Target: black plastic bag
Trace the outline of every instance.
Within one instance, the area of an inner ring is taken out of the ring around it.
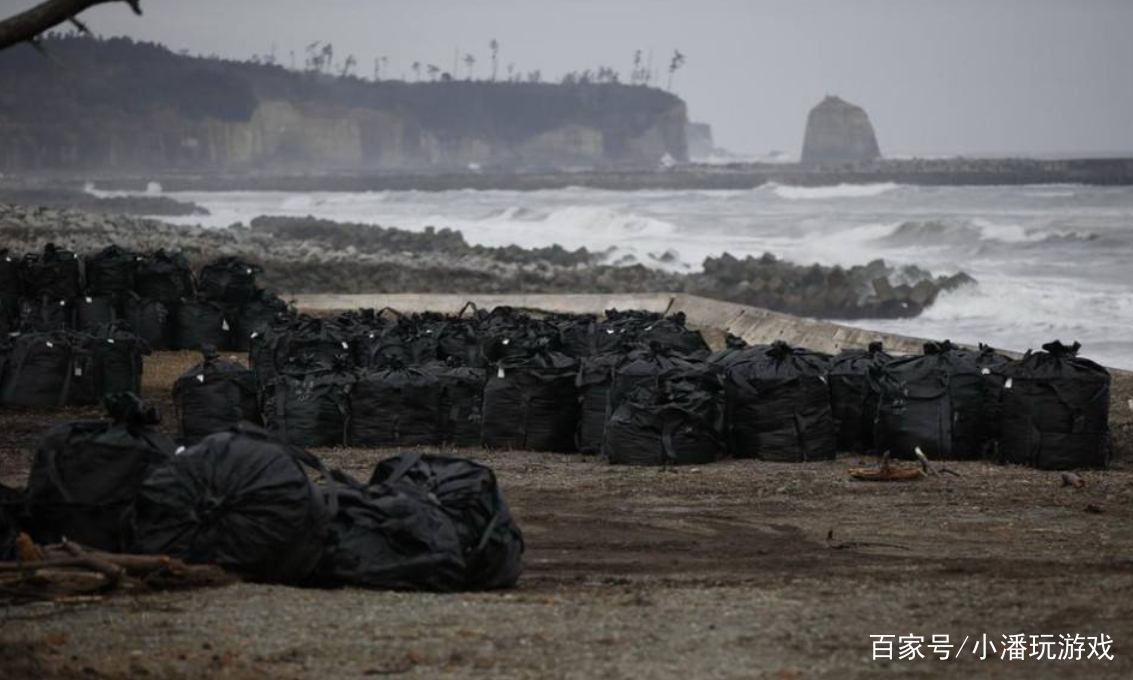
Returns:
[[[649,323],[636,332],[635,341],[645,344],[657,344],[684,355],[701,359],[705,359],[710,356],[711,350],[699,331],[695,331],[687,328],[685,314],[681,312],[674,315]]]
[[[218,259],[206,265],[201,269],[198,284],[199,294],[206,299],[231,305],[241,305],[251,300],[257,289],[256,278],[263,271],[261,266],[246,262],[236,257],[227,256]]]
[[[265,389],[263,408],[265,423],[270,430],[289,443],[306,448],[332,447],[344,444],[347,408],[347,389],[353,381],[353,376],[335,370],[318,368],[309,370],[297,375],[281,374]]]
[[[441,437],[441,390],[439,381],[433,374],[415,367],[395,367],[381,368],[362,373],[348,386],[349,408],[345,431],[345,443],[352,447],[439,445]]]
[[[96,366],[97,392],[100,399],[104,396],[121,392],[141,394],[144,363],[144,357],[151,354],[151,349],[145,341],[126,329],[124,324],[119,323],[98,328],[90,335],[91,349],[96,358]]]
[[[914,459],[917,446],[931,459],[979,459],[988,454],[994,428],[988,422],[994,411],[993,385],[983,374],[972,353],[946,342],[926,343],[924,355],[896,359],[873,373],[880,396],[877,436],[879,450],[889,450],[894,457]]]
[[[351,332],[340,324],[330,320],[307,317],[300,317],[286,322],[274,324],[264,333],[257,333],[251,338],[250,363],[261,385],[266,385],[272,382],[290,361],[299,360],[329,370],[333,367],[339,367],[347,371],[353,363]]]
[[[726,369],[733,361],[740,359],[743,355],[743,351],[750,348],[750,345],[743,339],[728,332],[725,342],[725,348],[710,355],[708,362]]]
[[[180,437],[184,442],[194,443],[212,434],[228,430],[242,422],[259,423],[260,419],[257,390],[254,374],[241,364],[221,359],[215,348],[208,347],[202,350],[203,360],[192,367],[176,380],[173,387],[173,397],[177,413]]]
[[[142,258],[138,253],[111,244],[87,259],[85,264],[86,280],[86,289],[89,295],[97,297],[121,297],[133,291],[135,286],[135,277],[139,262]]]
[[[161,249],[140,260],[135,273],[135,291],[142,299],[157,300],[171,304],[191,296],[194,291],[191,266],[183,254],[177,252],[171,253]]]
[[[610,411],[616,408],[627,394],[640,385],[655,383],[667,374],[718,373],[720,369],[696,357],[691,357],[671,347],[656,342],[646,346],[641,346],[629,352],[619,364],[614,372],[609,394]]]
[[[845,350],[833,360],[828,375],[832,411],[836,423],[838,450],[846,452],[869,452],[874,450],[874,435],[880,396],[869,377],[870,371],[879,369],[894,358],[884,352],[882,342],[870,343],[868,350]]]
[[[38,407],[59,407],[69,403],[71,389],[73,348],[71,339],[63,333],[35,333],[20,335],[14,338],[0,393],[0,403],[11,406]]]
[[[619,353],[608,353],[582,358],[577,380],[580,397],[580,411],[577,438],[579,451],[586,454],[596,454],[600,452],[607,422],[610,414],[610,401],[615,372],[626,361],[626,357]]]
[[[129,329],[148,344],[153,350],[160,351],[173,349],[174,313],[177,304],[154,299],[145,299],[132,294],[124,300],[125,318]]]
[[[525,547],[523,535],[499,487],[495,474],[490,468],[462,458],[417,454],[413,453],[387,459],[377,464],[369,483],[399,488],[414,488],[438,500],[444,511],[454,522],[460,538],[465,566],[463,585],[465,589],[484,590],[514,587],[522,571],[522,558]]]
[[[114,323],[118,318],[115,299],[107,296],[94,297],[90,296],[77,298],[74,302],[74,329],[80,332],[89,332],[107,324]]]
[[[607,425],[602,450],[603,455],[611,464],[667,466],[711,463],[724,457],[725,449],[722,439],[723,427],[723,392],[718,375],[699,371],[685,374],[669,373],[656,381],[642,384],[635,388],[613,409]]]
[[[53,427],[39,441],[27,484],[26,500],[31,536],[39,544],[57,543],[64,538],[95,549],[115,552],[124,549],[122,515],[131,505],[144,479],[153,468],[169,460],[174,452],[173,442],[155,428],[160,419],[155,408],[138,400],[134,395],[119,393],[106,398],[110,422],[72,422]]]
[[[0,301],[13,304],[24,295],[20,272],[21,266],[21,258],[11,253],[8,248],[0,248]]]
[[[280,320],[286,321],[293,313],[287,303],[273,294],[263,290],[255,292],[244,305],[234,308],[229,306],[227,315],[231,328],[231,348],[236,351],[246,352],[251,349],[253,334],[263,334]]]
[[[200,350],[206,346],[210,346],[224,350],[228,349],[230,344],[230,326],[227,320],[225,307],[220,303],[198,298],[182,301],[176,308],[173,337],[175,349],[183,351],[190,350]]]
[[[436,377],[440,386],[441,404],[440,440],[442,444],[460,447],[470,447],[479,446],[481,442],[482,416],[482,405],[486,373],[484,369],[461,365],[457,359],[450,357],[447,361],[431,363],[424,368]]]
[[[457,528],[436,497],[411,486],[364,485],[339,473],[333,473],[338,486],[338,511],[331,520],[328,530],[328,544],[316,577],[316,583],[381,589],[449,592],[462,589],[467,571]]]
[[[69,300],[45,298],[25,298],[20,301],[19,312],[19,330],[24,333],[43,333],[69,330],[73,328],[73,306]]]
[[[29,254],[25,256],[22,267],[23,289],[28,297],[62,300],[70,300],[80,296],[82,291],[81,280],[81,264],[77,255],[70,251],[56,247],[53,243],[48,243],[42,254]]]
[[[329,500],[306,472],[308,468],[325,475],[325,469],[315,456],[278,440],[259,428],[241,426],[233,431],[215,434],[151,471],[139,490],[130,521],[133,551],[144,554],[164,554],[195,564],[215,564],[255,581],[298,584],[312,572],[323,556],[327,525],[336,510],[333,488]]]
[[[828,356],[777,341],[769,347],[749,348],[728,364],[725,374],[727,412],[728,452],[734,457],[786,462],[802,462],[834,459],[836,452],[836,436],[826,376],[829,365]]]
[[[483,404],[482,442],[489,448],[560,452],[576,451],[575,432],[579,416],[578,389],[576,385],[577,361],[556,352],[540,352],[526,358],[501,359],[488,373]]]
[[[1042,469],[1106,468],[1110,463],[1109,420],[1111,376],[1105,368],[1089,360],[1076,356],[1081,346],[1077,343],[1068,346],[1057,341],[1043,345],[1043,351],[1028,353],[1025,357],[1002,368],[1003,378],[1002,424],[999,448],[1001,460],[1006,463],[1027,465]]]

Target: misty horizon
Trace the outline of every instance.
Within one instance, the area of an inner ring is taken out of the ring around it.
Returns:
[[[884,156],[1111,156],[1133,151],[1133,96],[1123,66],[1133,62],[1133,5],[1104,0],[1074,6],[1057,2],[949,3],[864,1],[851,4],[810,0],[798,3],[706,1],[694,9],[675,1],[626,0],[613,7],[589,0],[567,2],[498,0],[473,6],[448,0],[367,2],[339,0],[318,4],[288,0],[248,0],[237,5],[203,0],[188,5],[167,0],[147,0],[138,18],[123,4],[101,5],[83,15],[94,34],[158,42],[173,50],[243,60],[275,54],[276,64],[303,68],[305,47],[315,41],[332,42],[338,63],[351,54],[357,61],[356,75],[372,78],[375,59],[385,56],[382,78],[415,80],[412,62],[436,65],[462,79],[468,76],[462,55],[474,55],[473,78],[490,78],[490,41],[499,40],[499,77],[512,63],[519,74],[540,70],[545,81],[557,82],[567,72],[611,67],[628,83],[635,50],[653,55],[654,85],[665,89],[672,50],[681,50],[688,62],[674,74],[673,92],[687,102],[690,120],[712,124],[717,145],[741,154],[798,156],[808,110],[830,93],[862,106],[871,116]],[[35,4],[33,0],[0,0],[0,12],[7,15]]]

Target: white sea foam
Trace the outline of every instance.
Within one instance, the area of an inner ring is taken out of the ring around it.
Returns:
[[[899,189],[900,185],[893,183],[855,184],[841,184],[833,186],[811,187],[783,185],[773,183],[768,186],[775,195],[781,198],[789,200],[824,200],[848,198],[864,198],[875,197]]]

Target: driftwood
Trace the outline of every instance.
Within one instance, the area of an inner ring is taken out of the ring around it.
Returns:
[[[895,482],[918,481],[922,479],[925,473],[919,468],[913,467],[900,467],[891,465],[890,458],[890,451],[886,450],[883,454],[878,468],[853,468],[848,471],[851,478],[860,481]]]
[[[66,541],[60,545],[37,546],[25,535],[20,535],[19,543],[21,561],[0,563],[0,600],[60,600],[78,596],[127,591],[217,586],[234,582],[235,578],[216,565],[189,565],[180,560],[166,556],[116,554],[86,549],[75,543]]]

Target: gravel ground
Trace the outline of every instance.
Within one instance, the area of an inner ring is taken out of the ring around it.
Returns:
[[[899,484],[850,482],[847,469],[873,461],[852,457],[806,466],[740,461],[669,471],[609,467],[592,458],[525,452],[460,451],[495,467],[528,539],[525,573],[518,588],[508,592],[442,595],[339,590],[324,591],[246,584],[218,588],[0,608],[0,678],[12,678],[500,678],[970,678],[1130,678],[1133,668],[1133,467],[1124,461],[1111,471],[1083,473],[1083,488],[1063,486],[1061,474],[975,463],[949,463],[960,475]],[[999,661],[1003,634],[1110,636],[1112,661]],[[26,472],[36,431],[61,416],[57,413],[2,412],[0,416],[0,480],[18,483]],[[871,661],[871,634],[949,635],[955,646],[968,639],[959,658],[906,661]],[[168,383],[195,357],[163,353],[147,366],[147,389],[168,407]],[[1121,374],[1114,383],[1114,443],[1122,452],[1129,449],[1133,381]],[[328,463],[362,475],[390,451],[340,449],[320,452]],[[999,651],[984,661],[971,650],[986,634]]]

